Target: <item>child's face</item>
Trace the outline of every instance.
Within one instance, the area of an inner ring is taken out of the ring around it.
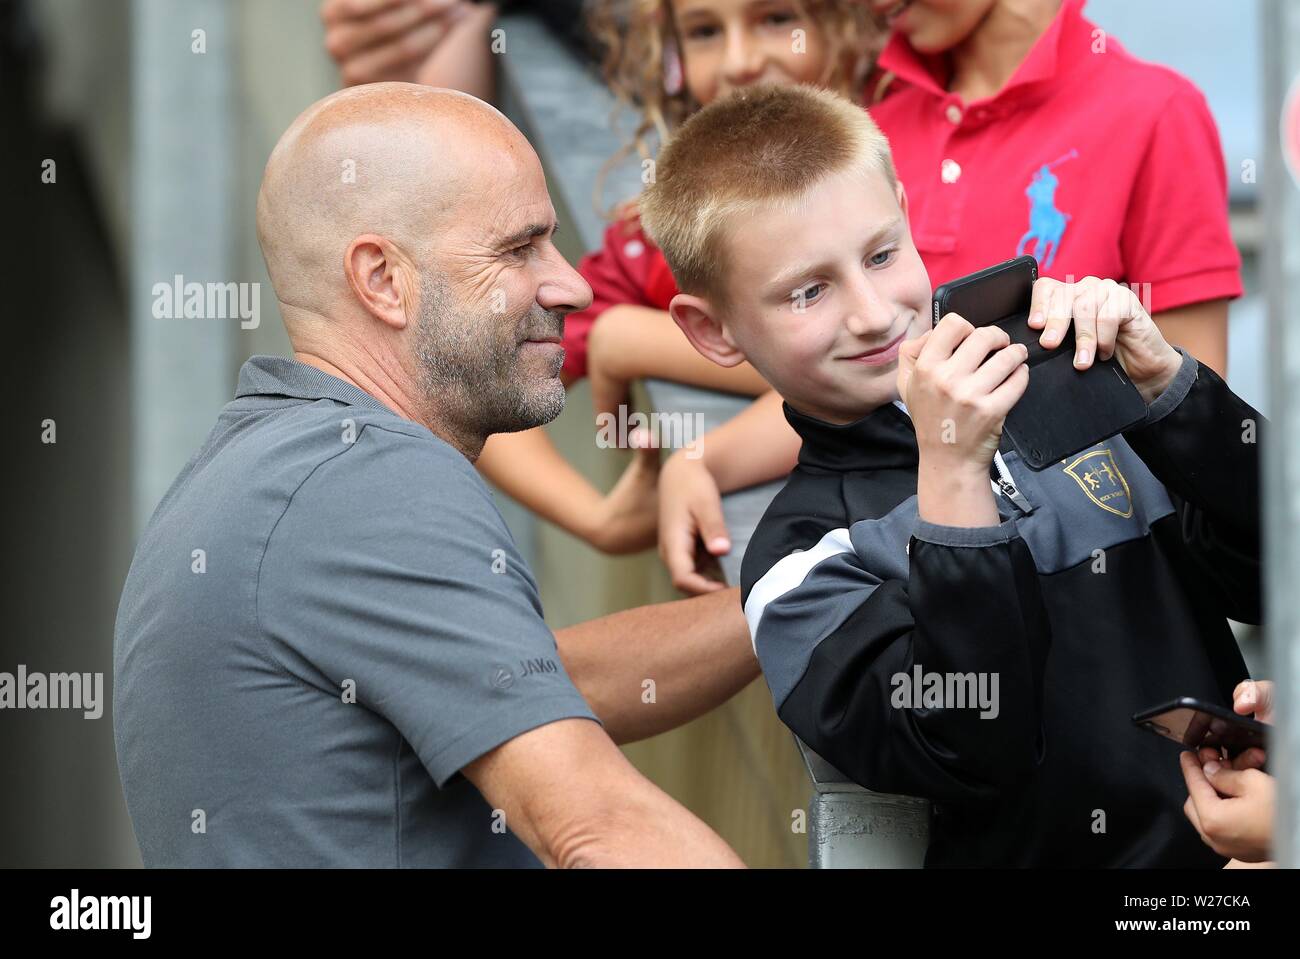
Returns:
[[[905,194],[891,188],[884,174],[874,171],[841,173],[813,187],[799,216],[766,211],[744,223],[733,223],[727,242],[729,304],[720,318],[723,329],[756,368],[797,410],[833,423],[850,423],[897,397],[897,354],[901,341],[918,336],[929,328],[931,286],[908,229]]]
[[[919,52],[929,54],[943,53],[954,48],[969,36],[1000,0],[872,0],[871,11],[893,31],[905,35],[910,45]]]
[[[794,0],[672,0],[672,10],[680,39],[685,86],[702,106],[736,89],[759,83],[816,83],[823,74],[828,56],[824,33],[818,21],[802,12]]]

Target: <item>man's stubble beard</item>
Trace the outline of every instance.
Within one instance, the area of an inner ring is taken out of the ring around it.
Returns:
[[[509,323],[503,315],[487,312],[478,314],[455,305],[441,281],[422,277],[420,309],[414,347],[421,376],[421,389],[430,411],[441,420],[455,419],[446,425],[464,434],[487,436],[530,429],[554,420],[564,408],[566,392],[559,375],[563,357],[561,353],[549,369],[538,372],[536,362],[527,367],[521,361],[522,338],[561,335],[564,323],[563,315],[543,310],[534,305],[527,315]]]

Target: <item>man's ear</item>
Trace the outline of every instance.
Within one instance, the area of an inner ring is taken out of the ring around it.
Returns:
[[[694,295],[680,293],[674,296],[669,306],[670,315],[694,347],[702,356],[723,367],[734,367],[745,361],[745,355],[733,342],[717,317],[716,312],[708,300]]]
[[[414,269],[388,239],[374,234],[365,234],[355,238],[347,248],[344,259],[344,271],[350,288],[363,309],[372,316],[395,330],[402,330],[415,314],[418,303],[418,280]]]

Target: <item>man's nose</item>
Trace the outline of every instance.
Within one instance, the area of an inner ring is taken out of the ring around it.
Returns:
[[[537,303],[545,309],[568,313],[578,311],[590,306],[593,300],[593,292],[586,280],[567,262],[559,252],[554,251],[552,266],[538,288]]]

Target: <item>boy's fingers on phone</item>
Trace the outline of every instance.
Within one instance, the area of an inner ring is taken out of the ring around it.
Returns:
[[[1004,414],[1012,408],[1024,394],[1029,382],[1029,368],[1027,364],[1021,363],[998,387],[989,393],[990,400],[996,409]]]
[[[1018,367],[1024,364],[1028,355],[1028,349],[1023,344],[1013,343],[995,352],[972,376],[971,381],[981,393],[991,393],[1016,371]]]
[[[922,335],[912,340],[904,341],[900,348],[900,369],[905,365],[910,375],[931,338],[934,330],[926,330]]]
[[[1071,310],[1076,339],[1074,364],[1079,370],[1090,367],[1101,346],[1101,339],[1098,318],[1098,292],[1095,286],[1086,282],[1079,285]]]
[[[1125,318],[1125,306],[1122,295],[1128,291],[1109,280],[1101,284],[1099,295],[1098,320],[1098,355],[1104,359],[1108,359],[1115,354],[1115,346],[1118,341],[1119,331]]]
[[[896,385],[900,400],[906,403],[910,383],[917,359],[921,350],[930,334],[929,330],[919,337],[904,341],[899,347],[899,361]]]
[[[1046,321],[1046,314],[1052,291],[1054,287],[1059,285],[1059,281],[1046,277],[1036,280],[1032,288],[1031,301],[1028,321],[1031,328],[1041,328]]]
[[[1004,330],[994,325],[973,329],[952,355],[950,362],[952,371],[962,373],[970,373],[979,368],[991,352],[1002,349],[1010,343],[1010,335]]]
[[[900,360],[915,361],[931,334],[933,330],[926,330],[919,336],[909,339],[904,340],[899,349]]]
[[[945,315],[930,332],[918,356],[918,362],[923,360],[936,363],[946,361],[957,348],[972,332],[975,328],[966,320],[954,312]]]
[[[1057,347],[1063,342],[1071,320],[1071,292],[1067,285],[1058,283],[1051,287],[1050,295],[1044,307],[1045,326],[1040,338],[1040,343],[1044,348],[1051,349]]]

